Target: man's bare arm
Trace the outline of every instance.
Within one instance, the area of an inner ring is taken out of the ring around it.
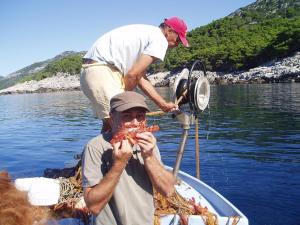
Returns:
[[[100,212],[109,201],[111,198],[116,186],[119,181],[121,175],[127,163],[123,163],[119,162],[120,163],[114,163],[114,164],[111,169],[103,178],[98,184],[90,188],[85,188],[84,193],[84,198],[88,208],[89,208],[91,212],[95,215],[99,214]]]
[[[147,69],[156,59],[156,58],[149,55],[142,55],[124,77],[125,89],[126,91],[130,91],[134,89],[138,84],[138,83],[141,78],[145,73]]]
[[[141,89],[151,100],[155,102],[155,104],[159,106],[164,112],[168,112],[173,110],[177,108],[176,107],[175,103],[165,101],[165,99],[160,96],[160,95],[153,86],[148,79],[144,75],[139,81],[138,85]]]
[[[145,132],[143,133],[137,134],[138,141],[138,145],[141,147],[141,151],[144,162],[145,167],[148,174],[152,183],[156,190],[165,196],[170,196],[174,193],[175,189],[174,184],[175,186],[176,180],[176,179],[173,174],[165,169],[161,163],[156,157],[154,153],[154,149],[156,145],[156,139],[151,132]]]
[[[153,155],[144,159],[145,167],[148,174],[152,183],[156,190],[162,194],[167,197],[169,197],[174,193],[175,189],[174,185],[176,184],[176,180],[173,174],[165,169],[158,159]]]

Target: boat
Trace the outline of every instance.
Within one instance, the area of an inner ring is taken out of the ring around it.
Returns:
[[[180,182],[175,185],[176,191],[183,197],[188,200],[195,199],[196,204],[206,207],[210,213],[214,214],[216,218],[216,224],[221,225],[248,225],[249,223],[247,217],[229,201],[214,189],[202,181],[180,170],[177,172],[177,178]],[[20,178],[15,180],[16,187],[20,190],[28,192],[28,198],[33,205],[40,206],[47,206],[55,205],[59,197],[59,185],[57,180],[41,177],[37,177],[35,178]],[[169,225],[180,224],[180,216],[176,214],[166,215],[160,216],[160,225]],[[200,215],[188,215],[188,225],[207,225],[206,220]],[[170,171],[174,171],[174,168],[167,166],[164,167]],[[82,207],[86,206],[82,203]]]
[[[187,203],[191,201],[196,205],[206,209],[214,218],[213,224],[224,225],[248,225],[249,222],[246,216],[228,200],[207,184],[200,180],[200,170],[197,153],[198,129],[195,129],[196,133],[196,178],[180,170],[180,166],[191,123],[192,124],[198,125],[197,112],[202,111],[208,106],[210,91],[209,83],[204,75],[196,78],[191,77],[193,69],[199,61],[196,61],[193,65],[191,71],[184,69],[180,75],[176,78],[173,90],[176,103],[182,102],[181,106],[188,105],[187,109],[182,109],[173,116],[181,123],[183,130],[182,139],[177,154],[176,162],[174,167],[165,167],[177,177],[178,182],[175,186],[177,193],[184,198]],[[31,203],[42,206],[57,204],[59,196],[59,184],[56,179],[40,178],[25,178],[16,180],[16,184],[17,188],[23,191],[27,191],[32,198]],[[208,225],[208,220],[202,215],[187,215],[186,220],[182,222],[182,215],[176,214],[166,214],[159,215],[159,225],[166,225],[184,224],[193,225]],[[79,209],[85,207],[83,197],[81,197]],[[33,186],[36,186],[33,193],[31,193]],[[54,192],[51,196],[49,192]],[[203,68],[204,74],[205,75],[205,71]]]

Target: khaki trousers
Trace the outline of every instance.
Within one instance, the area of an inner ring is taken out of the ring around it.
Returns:
[[[123,75],[113,66],[95,63],[93,64],[83,64],[81,69],[80,82],[81,89],[90,101],[93,107],[94,112],[96,117],[100,119],[107,118],[109,116],[110,106],[110,99],[115,95],[125,91],[125,87],[124,82]]]

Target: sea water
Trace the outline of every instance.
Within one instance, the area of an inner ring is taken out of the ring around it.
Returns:
[[[248,217],[251,225],[300,225],[300,84],[294,83],[279,84],[212,86],[209,108],[198,115],[199,121],[200,175],[202,180],[219,192],[230,201]],[[92,110],[86,97],[79,91],[69,92],[45,93],[0,96],[0,170],[7,170],[13,178],[42,176],[45,168],[63,168],[72,164],[75,155],[81,153],[84,146],[91,138],[99,134],[101,126],[100,121],[94,118]],[[149,124],[158,124],[161,129],[156,135],[161,153],[163,162],[170,167],[174,165],[182,133],[181,125],[169,115],[148,117]],[[195,125],[191,125],[189,135],[180,169],[195,176]],[[158,91],[167,98],[172,99],[172,95],[169,88],[159,88]],[[59,224],[80,224],[78,220],[62,220]],[[150,106],[153,111],[157,110],[156,106],[149,101]]]

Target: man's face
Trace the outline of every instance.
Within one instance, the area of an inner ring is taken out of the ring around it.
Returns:
[[[180,43],[180,39],[179,36],[173,29],[169,28],[167,32],[167,36],[168,46],[169,48],[173,48],[177,47]]]
[[[112,116],[112,129],[113,133],[117,131],[120,127],[133,128],[138,127],[141,125],[146,125],[146,111],[144,108],[136,107],[137,108],[132,108],[122,112],[113,112],[111,118]]]

